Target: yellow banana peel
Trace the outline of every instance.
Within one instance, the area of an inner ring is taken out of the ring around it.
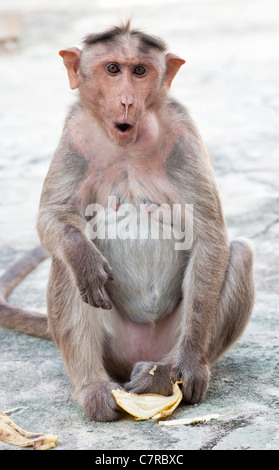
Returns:
[[[207,422],[213,420],[220,419],[218,418],[224,417],[233,412],[235,410],[231,410],[225,414],[220,414],[214,413],[216,414],[210,414],[202,416],[198,416],[190,418],[184,418],[159,422],[159,425],[164,426],[165,426],[188,425]]]
[[[181,382],[180,380],[173,385],[173,394],[170,396],[165,396],[157,394],[137,394],[132,392],[128,392],[124,390],[112,390],[112,393],[118,405],[131,415],[135,417],[136,420],[147,420],[151,418],[156,420],[164,418],[172,414],[179,404],[182,399],[182,392],[179,386]]]
[[[23,447],[33,446],[35,450],[48,450],[56,446],[57,441],[59,437],[57,435],[37,433],[32,433],[24,430],[17,425],[4,413],[0,410],[0,440],[9,444],[18,446]]]

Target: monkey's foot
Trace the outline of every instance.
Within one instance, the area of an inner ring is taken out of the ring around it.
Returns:
[[[97,383],[92,383],[83,388],[76,397],[79,404],[92,420],[100,422],[105,422],[114,421],[120,419],[123,415],[123,411],[117,404],[114,397],[111,392],[113,390],[122,388],[118,384],[113,382],[95,382]]]
[[[201,402],[205,394],[208,387],[210,375],[210,370],[208,366],[205,362],[201,363],[196,362],[191,364],[191,366],[187,366],[184,360],[183,366],[175,365],[171,371],[171,375],[173,380],[182,380],[182,385],[183,399],[186,403],[191,404],[196,404]]]
[[[124,385],[125,390],[135,393],[141,394],[144,393],[152,393],[159,394],[167,396],[172,394],[173,391],[172,384],[170,377],[170,366],[165,364],[160,363],[148,362],[139,362],[134,365],[131,375],[130,379],[131,380]]]

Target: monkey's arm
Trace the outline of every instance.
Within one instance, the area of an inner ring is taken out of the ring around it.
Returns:
[[[202,240],[197,242],[193,250],[184,281],[183,315],[180,340],[174,362],[172,374],[177,378],[182,378],[183,382],[183,391],[186,401],[192,403],[198,403],[203,397],[207,388],[209,377],[209,365],[207,361],[206,353],[208,349],[210,339],[216,320],[216,309],[225,275],[228,264],[229,253],[225,241],[220,238],[218,246],[209,239],[204,244]]]
[[[103,297],[102,287],[107,281],[113,279],[112,271],[106,260],[94,244],[85,237],[85,229],[86,221],[83,217],[78,207],[77,194],[79,184],[85,176],[85,172],[81,170],[80,156],[76,156],[73,162],[73,154],[68,155],[57,153],[54,157],[44,184],[40,204],[37,226],[38,233],[42,244],[53,257],[63,262],[69,270],[74,279],[83,301],[93,306],[107,309],[111,308],[110,302]]]
[[[187,139],[181,139],[172,156],[173,164],[172,169],[169,162],[169,172],[172,178],[176,177],[183,201],[187,203],[193,204],[193,243],[190,253],[190,257],[183,283],[183,313],[180,339],[175,356],[172,375],[176,378],[182,377],[184,384],[184,397],[189,402],[196,403],[201,400],[207,388],[209,377],[209,369],[206,356],[208,345],[216,319],[216,310],[229,261],[229,243],[218,190],[215,180],[209,156],[198,133],[193,128],[188,131]]]

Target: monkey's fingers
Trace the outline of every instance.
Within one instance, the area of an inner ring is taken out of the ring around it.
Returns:
[[[105,265],[107,266],[104,266],[104,270],[108,276],[107,280],[112,281],[114,280],[114,277],[112,269],[109,265]]]
[[[103,304],[102,309],[109,310],[112,308],[112,305],[110,301],[105,299]]]
[[[201,402],[206,392],[208,386],[210,374],[209,368],[206,364],[200,365],[196,364],[195,368],[191,369],[187,368],[181,370],[181,375],[183,383],[182,388],[183,394],[183,398],[186,403],[192,404],[196,404]]]
[[[80,295],[83,302],[88,303],[89,303],[88,294],[88,289],[86,288],[82,288],[84,289],[79,289]]]
[[[110,301],[104,297],[104,295],[101,289],[96,290],[96,287],[90,289],[90,287],[82,290],[81,293],[82,300],[93,307],[97,308],[101,308],[105,310],[108,310],[112,308],[112,305]]]
[[[103,297],[101,301],[100,299],[98,302],[99,304],[98,306],[103,309],[105,310],[109,310],[113,307],[112,306],[111,302]]]
[[[192,381],[188,381],[183,388],[183,398],[186,403],[191,404],[195,404],[200,403],[203,399],[207,389],[208,385],[209,384],[205,381],[198,381],[194,382]]]
[[[96,289],[96,285],[94,290],[92,290],[92,295],[93,303],[94,301],[96,307],[101,308],[107,310],[112,308],[112,306],[109,300],[105,298],[101,285],[98,286],[100,287]]]

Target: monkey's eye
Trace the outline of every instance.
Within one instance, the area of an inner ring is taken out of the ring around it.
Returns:
[[[140,65],[136,66],[133,70],[133,73],[137,75],[144,75],[146,72],[146,68],[144,66]]]
[[[120,72],[120,69],[118,65],[113,63],[111,65],[110,63],[107,67],[107,71],[112,74],[116,74],[116,73]]]

